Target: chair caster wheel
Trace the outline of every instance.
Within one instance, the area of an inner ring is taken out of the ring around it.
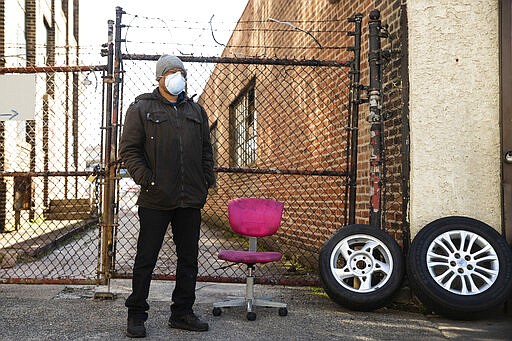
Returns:
[[[278,312],[279,316],[287,316],[288,312],[287,308],[283,307],[279,308]]]
[[[252,312],[248,312],[247,315],[247,320],[252,321],[256,320],[256,313]]]
[[[215,316],[220,316],[222,312],[221,308],[217,307],[213,308],[212,314]]]

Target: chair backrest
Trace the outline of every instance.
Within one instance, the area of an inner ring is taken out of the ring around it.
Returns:
[[[228,201],[228,216],[230,225],[233,231],[244,236],[257,237],[269,236],[275,233],[280,225],[284,204],[280,202],[269,199],[259,198],[238,198]]]

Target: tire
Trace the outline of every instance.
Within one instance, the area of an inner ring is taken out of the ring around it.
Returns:
[[[404,270],[402,251],[394,239],[382,230],[368,225],[350,225],[343,228],[333,235],[323,246],[320,251],[319,264],[321,283],[329,297],[335,302],[351,310],[370,311],[383,307],[390,303],[401,284]]]
[[[424,305],[433,311],[448,318],[469,320],[479,318],[481,313],[502,304],[509,298],[512,291],[512,252],[506,241],[501,235],[488,225],[472,218],[452,216],[439,219],[428,224],[418,233],[412,242],[407,262],[407,270],[412,290]]]

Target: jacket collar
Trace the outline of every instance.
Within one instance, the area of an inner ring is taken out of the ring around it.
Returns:
[[[166,98],[162,96],[160,92],[158,87],[153,90],[153,97],[167,104],[168,103],[170,103]],[[192,99],[188,97],[184,91],[178,95],[177,104],[179,104],[182,102],[191,100]]]

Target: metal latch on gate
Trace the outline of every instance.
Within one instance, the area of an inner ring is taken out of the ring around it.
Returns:
[[[100,174],[100,167],[99,165],[95,165],[93,169],[93,172],[87,177],[87,181],[91,182],[89,183],[94,183],[96,179]]]

